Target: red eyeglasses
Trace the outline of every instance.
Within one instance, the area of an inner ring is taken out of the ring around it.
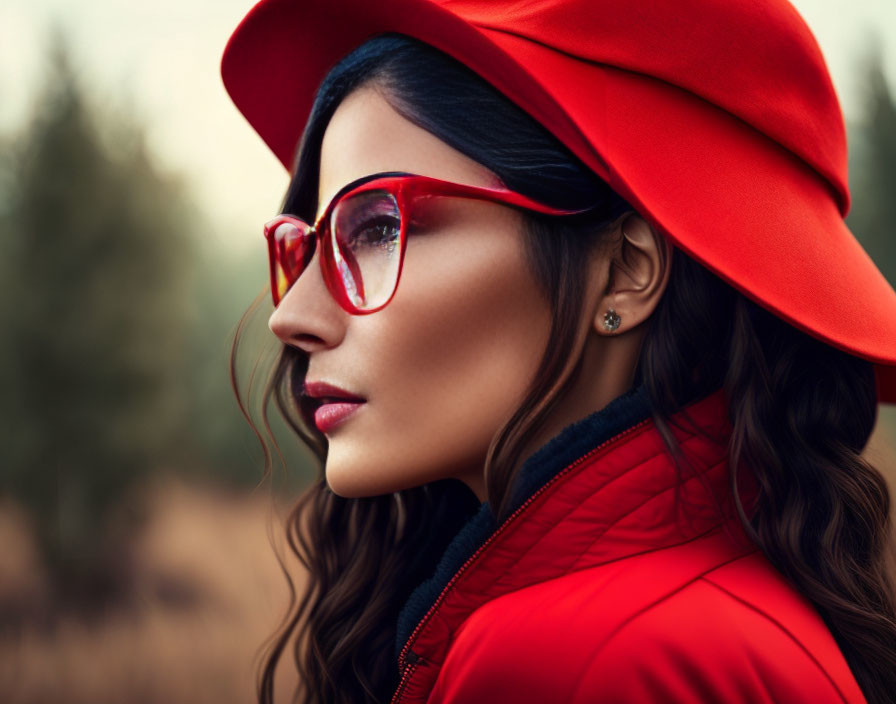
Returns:
[[[563,210],[543,205],[508,189],[469,186],[420,175],[391,172],[363,177],[343,187],[333,198],[313,226],[293,215],[281,214],[264,225],[264,232],[268,245],[272,299],[275,307],[303,272],[313,257],[317,241],[321,241],[320,264],[324,282],[334,299],[350,314],[366,314],[376,312],[389,303],[397,289],[405,254],[409,224],[416,222],[414,206],[431,197],[455,197],[491,201],[550,215],[574,215],[591,209]]]

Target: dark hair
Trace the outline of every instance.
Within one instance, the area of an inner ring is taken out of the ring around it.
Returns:
[[[646,385],[657,427],[674,458],[679,454],[666,419],[686,404],[723,386],[731,405],[730,482],[744,527],[768,558],[815,607],[829,626],[869,703],[885,703],[896,689],[896,609],[890,565],[889,496],[884,478],[860,456],[876,421],[877,399],[872,363],[835,349],[795,329],[751,301],[680,250],[673,249],[669,284],[649,323],[633,383]],[[600,204],[593,216],[578,224],[527,214],[525,233],[533,271],[554,311],[552,340],[524,402],[493,440],[484,467],[489,502],[501,522],[504,517],[525,438],[542,424],[579,370],[566,368],[577,356],[574,344],[585,281],[584,255],[601,246],[609,224],[632,208],[534,119],[461,63],[428,45],[403,35],[385,34],[370,39],[335,66],[320,87],[298,151],[295,173],[282,209],[310,219],[316,211],[320,146],[326,125],[341,99],[363,83],[378,88],[399,113],[496,173],[510,189],[561,208]],[[293,431],[313,450],[320,463],[318,480],[301,495],[288,518],[287,543],[309,572],[301,600],[286,569],[292,600],[283,624],[268,642],[258,678],[259,702],[272,702],[275,668],[292,637],[302,702],[388,702],[398,684],[398,667],[393,658],[398,612],[414,588],[431,574],[443,549],[480,504],[460,480],[448,479],[382,496],[348,499],[334,495],[325,482],[326,437],[317,432],[299,394],[307,366],[307,354],[285,345],[264,390],[264,424],[271,397]],[[755,511],[747,517],[737,491],[737,470],[750,466],[760,489]],[[230,355],[233,373],[240,333]]]

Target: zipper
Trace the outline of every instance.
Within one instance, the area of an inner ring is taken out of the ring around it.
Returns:
[[[545,491],[569,472],[610,445],[618,442],[651,422],[652,418],[648,417],[597,446],[565,467],[535,492],[502,523],[495,531],[463,564],[444,588],[434,603],[417,625],[400,652],[398,660],[399,668],[403,673],[398,687],[390,704],[397,704],[419,663],[425,660],[410,648],[432,615],[436,611],[455,583],[466,570],[491,543],[498,538],[521,513]]]

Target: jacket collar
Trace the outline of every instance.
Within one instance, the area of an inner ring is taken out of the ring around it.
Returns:
[[[394,655],[403,668],[412,644],[418,653],[428,638],[443,641],[477,607],[501,595],[543,581],[634,554],[679,544],[712,531],[724,523],[743,540],[728,486],[727,448],[730,429],[726,399],[721,389],[688,405],[672,417],[670,425],[688,463],[679,475],[655,425],[646,389],[639,385],[600,410],[567,427],[528,458],[520,470],[508,517],[499,527],[490,505],[485,501],[447,547],[432,577],[416,587],[399,614]],[[742,476],[740,487],[748,512],[756,490],[751,478]]]

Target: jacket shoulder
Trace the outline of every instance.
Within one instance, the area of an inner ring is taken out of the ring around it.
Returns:
[[[476,611],[459,632],[442,668],[431,702],[550,701],[583,704],[596,701],[613,703],[668,702],[861,702],[865,701],[829,631],[808,602],[792,589],[759,552],[709,571],[659,598],[643,599],[645,570],[628,570],[625,562],[576,573],[509,594]]]
[[[695,702],[865,702],[863,697],[829,631],[809,603],[761,563],[765,559],[755,555],[705,575],[660,602],[645,607],[599,644],[577,680],[577,694],[571,701],[587,701],[596,691],[612,702]]]

